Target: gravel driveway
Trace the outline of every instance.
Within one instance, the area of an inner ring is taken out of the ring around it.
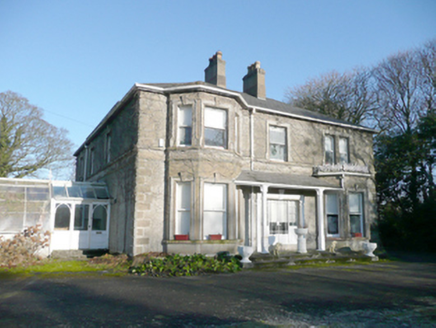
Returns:
[[[0,279],[0,327],[191,327],[229,326],[234,327],[266,327],[270,326],[293,327],[432,327],[436,326],[436,263],[377,262],[366,265],[361,265],[281,270],[265,272],[257,271],[245,271],[235,274],[210,275],[197,277],[155,278],[134,276],[120,277],[103,277],[74,275],[55,278]]]

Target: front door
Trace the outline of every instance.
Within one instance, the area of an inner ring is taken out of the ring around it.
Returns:
[[[297,226],[299,211],[299,202],[291,199],[268,199],[267,204],[267,211],[266,234],[268,238],[268,244],[271,245],[278,243],[284,245],[297,244],[297,237],[295,233],[295,229]]]
[[[80,249],[108,249],[108,229],[109,225],[108,204],[87,204],[63,203],[56,206],[54,222],[54,228],[51,245],[53,249],[57,250]]]

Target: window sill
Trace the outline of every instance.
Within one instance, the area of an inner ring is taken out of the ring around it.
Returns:
[[[166,244],[237,244],[243,241],[241,240],[235,239],[229,240],[225,239],[227,240],[165,240],[161,243]]]

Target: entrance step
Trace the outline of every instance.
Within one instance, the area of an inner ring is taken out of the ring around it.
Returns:
[[[107,253],[109,251],[107,250],[102,250],[98,249],[100,250],[53,250],[50,256],[50,257],[54,259],[73,260],[85,260],[88,258],[96,257],[97,256],[101,256]]]

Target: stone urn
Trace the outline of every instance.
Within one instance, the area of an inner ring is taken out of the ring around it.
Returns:
[[[363,243],[363,245],[362,245],[365,252],[365,255],[371,257],[375,257],[375,254],[374,256],[373,252],[377,247],[377,243],[373,243],[367,242],[368,243]]]
[[[238,246],[238,251],[239,253],[242,257],[241,263],[251,263],[249,257],[253,254],[254,250],[252,246]]]
[[[308,228],[296,228],[295,231],[298,237],[297,250],[297,252],[303,254],[307,253],[306,240],[306,236],[308,232]]]

